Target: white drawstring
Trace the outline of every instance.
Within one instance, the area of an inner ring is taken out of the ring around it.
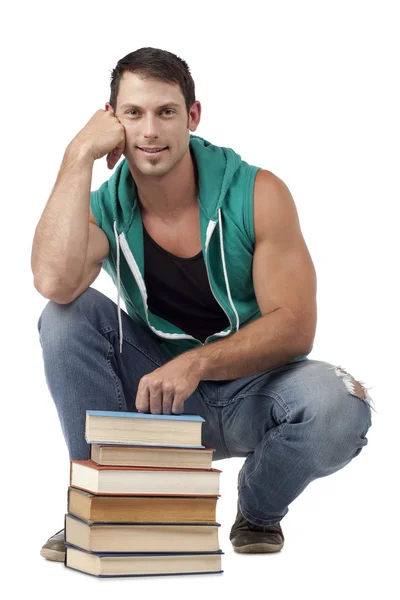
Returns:
[[[238,332],[240,322],[238,314],[235,306],[232,299],[230,289],[225,260],[224,246],[223,241],[222,223],[221,214],[221,209],[218,209],[219,228],[220,234],[220,240],[221,252],[225,282],[228,296],[231,306],[235,314],[236,320],[236,329]]]
[[[122,353],[123,334],[122,325],[121,311],[120,304],[120,254],[119,239],[117,230],[116,225],[116,221],[114,221],[114,230],[116,243],[117,255],[117,283],[118,297],[117,301],[118,307],[119,334],[120,338],[120,353]]]

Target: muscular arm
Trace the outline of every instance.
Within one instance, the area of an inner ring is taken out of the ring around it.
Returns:
[[[253,281],[256,295],[262,316],[225,339],[187,352],[177,357],[191,362],[200,374],[200,380],[227,380],[257,374],[286,363],[297,356],[311,352],[315,334],[317,317],[316,298],[316,275],[312,260],[302,235],[296,208],[289,190],[281,180],[268,171],[260,171],[256,178],[254,198],[255,248],[253,263]]]
[[[260,171],[256,177],[254,198],[255,250],[253,264],[253,279],[255,292],[262,316],[225,339],[184,353],[143,377],[139,383],[136,404],[138,411],[157,413],[183,413],[185,401],[196,389],[201,380],[228,380],[260,373],[283,364],[300,355],[309,353],[312,347],[316,326],[316,276],[312,261],[301,232],[295,205],[289,190],[281,180],[268,171]]]

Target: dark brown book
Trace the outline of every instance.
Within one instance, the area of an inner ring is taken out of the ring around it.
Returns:
[[[68,513],[87,521],[116,523],[149,522],[172,523],[176,522],[185,523],[208,523],[216,521],[216,506],[218,497],[152,496],[109,496],[95,495],[69,486],[68,493]]]

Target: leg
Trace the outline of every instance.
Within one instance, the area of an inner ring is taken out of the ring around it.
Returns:
[[[119,352],[117,308],[114,302],[93,288],[89,288],[72,303],[62,305],[50,301],[46,306],[39,320],[38,326],[43,353],[45,375],[50,392],[55,403],[71,459],[87,459],[89,447],[84,436],[86,410],[135,411],[135,402],[137,387],[141,377],[157,368],[170,359],[162,353],[157,339],[139,326],[123,311],[122,313],[124,337],[123,352]],[[199,414],[207,420],[206,439],[213,440],[212,427],[213,423],[209,408],[204,405],[202,392],[199,388],[185,403],[185,412]]]
[[[126,313],[122,311],[124,342],[122,355],[119,350],[117,307],[110,299],[93,288],[89,288],[73,302],[65,305],[48,302],[38,322],[43,355],[45,374],[49,389],[56,407],[71,459],[87,459],[89,447],[84,436],[86,410],[136,411],[135,402],[138,384],[142,376],[154,370],[169,360],[162,352],[157,339],[136,324]],[[215,447],[217,456],[221,455],[221,448],[214,441],[218,442],[218,425],[210,408],[204,402],[204,395],[209,395],[210,389],[201,385],[185,402],[185,412],[202,416],[206,421],[203,425],[203,442]],[[53,561],[64,561],[65,553],[64,530],[48,539],[41,550],[41,556]]]
[[[223,423],[226,448],[231,456],[247,456],[238,482],[240,511],[249,522],[261,526],[277,524],[288,512],[288,506],[313,480],[336,472],[351,461],[367,443],[366,434],[371,424],[371,400],[367,391],[344,370],[321,361],[307,360],[273,370],[255,379],[231,399],[224,409]]]

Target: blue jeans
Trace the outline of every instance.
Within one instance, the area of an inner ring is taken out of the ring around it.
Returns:
[[[371,410],[369,400],[355,395],[332,364],[308,359],[303,361],[275,368],[257,375],[225,381],[201,381],[197,389],[185,402],[185,412],[200,415],[205,419],[202,428],[202,443],[215,448],[214,460],[232,457],[246,457],[238,485],[240,509],[245,518],[257,525],[276,524],[287,514],[289,504],[314,480],[338,471],[352,460],[367,443],[366,435],[371,423]],[[86,410],[134,411],[138,383],[142,377],[170,360],[160,349],[158,339],[136,323],[122,310],[124,350],[119,352],[117,305],[94,288],[90,288],[71,303],[62,305],[49,300],[38,321],[47,384],[56,407],[71,459],[88,459],[88,447],[84,435]]]

